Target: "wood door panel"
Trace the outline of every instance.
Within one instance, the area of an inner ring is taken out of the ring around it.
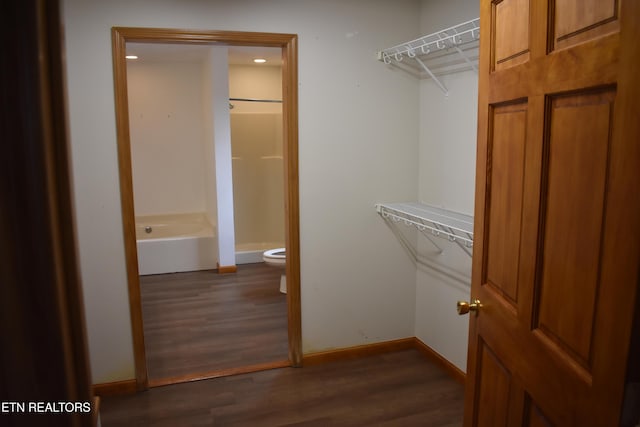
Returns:
[[[510,67],[525,62],[529,59],[529,0],[504,0],[500,1],[496,1],[493,6],[493,16],[495,33],[493,37],[494,43],[494,58],[493,69],[498,70]]]
[[[619,3],[618,0],[554,0],[554,46],[556,49],[563,48],[615,31],[619,29],[618,14]]]
[[[531,427],[552,427],[553,425],[543,413],[530,396],[526,395],[526,400],[524,416],[523,421],[521,424],[522,426]]]
[[[524,399],[524,391],[558,426],[571,425],[572,415],[567,409],[579,401],[583,401],[589,393],[591,382],[581,373],[582,369],[563,353],[549,351],[549,346],[541,346],[540,342],[548,339],[536,331],[532,333],[529,325],[524,325],[517,320],[509,305],[505,311],[502,298],[496,298],[492,288],[485,288],[478,294],[484,306],[478,316],[478,326],[483,332],[480,346],[490,348],[493,356],[506,372],[510,372],[515,379],[510,382],[512,390],[509,406],[517,406],[517,401]],[[523,420],[527,418],[521,405],[519,410],[511,410],[511,425],[524,425]],[[468,372],[481,372],[484,366],[479,360],[476,369],[470,368]],[[477,374],[471,378],[468,373],[468,380],[480,381],[481,375]],[[470,425],[475,425],[479,422],[477,416]],[[566,372],[567,364],[573,365],[570,371]],[[516,379],[523,385],[516,388]],[[479,400],[475,405],[483,405]]]
[[[524,172],[524,157],[526,142],[527,104],[522,103],[494,107],[491,134],[492,138],[488,164],[490,180],[487,210],[489,214],[488,229],[484,234],[490,238],[486,244],[486,277],[485,282],[497,289],[512,304],[516,306],[518,290],[518,273],[522,204],[522,191]],[[498,229],[500,232],[490,232]]]
[[[475,238],[470,297],[480,299],[482,306],[470,319],[469,353],[464,425],[564,426],[575,425],[618,425],[623,400],[632,324],[640,274],[640,198],[636,197],[640,180],[640,52],[640,2],[633,0],[552,0],[546,1],[480,0],[482,34],[492,35],[480,39],[477,172],[476,179]]]
[[[489,75],[488,102],[492,104],[500,103],[510,99],[529,98],[536,95],[543,95],[573,91],[579,91],[589,87],[598,87],[615,83],[618,68],[619,42],[619,35],[616,33],[587,42],[568,49],[553,52],[535,61],[530,62],[525,65],[494,72]],[[590,53],[596,49],[600,54],[596,57]]]
[[[535,326],[558,345],[586,370],[590,372],[592,340],[596,298],[600,283],[599,277],[608,155],[611,130],[610,118],[613,106],[613,90],[605,93],[556,97],[550,101],[546,168],[546,210],[542,220],[544,224],[543,243],[540,247],[541,270],[538,275],[539,281],[536,285],[537,301]]]
[[[481,369],[481,376],[478,381],[477,402],[476,407],[478,411],[477,416],[477,426],[482,427],[492,427],[507,426],[511,380],[511,375],[507,369],[503,366],[493,352],[486,343],[482,342],[479,349],[479,357]]]

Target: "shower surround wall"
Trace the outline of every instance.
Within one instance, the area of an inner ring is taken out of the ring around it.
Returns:
[[[262,252],[268,249],[283,247],[285,232],[283,157],[283,129],[282,104],[278,103],[231,101],[234,107],[231,111],[231,137],[233,160],[234,210],[236,233],[236,260],[238,264],[262,261]],[[280,66],[256,65],[229,65],[230,98],[244,98],[280,100],[282,96],[282,71]]]

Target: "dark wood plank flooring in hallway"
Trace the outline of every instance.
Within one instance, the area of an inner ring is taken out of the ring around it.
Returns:
[[[236,274],[219,274],[215,271],[204,271],[146,276],[140,278],[146,357],[150,382],[189,375],[284,360],[288,358],[286,294],[279,293],[280,269],[262,263],[239,265]]]
[[[154,388],[134,395],[103,398],[101,413],[103,427],[132,426],[231,426],[253,427],[268,426],[461,426],[463,410],[463,387],[415,349],[300,368],[285,368]]]

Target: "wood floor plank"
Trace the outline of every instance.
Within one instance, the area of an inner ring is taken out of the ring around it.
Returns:
[[[461,425],[463,409],[463,386],[452,379],[443,370],[414,349],[299,368],[285,368],[156,388],[135,395],[107,397],[102,402],[102,425],[106,427],[129,426],[295,426],[417,426],[452,427]]]
[[[338,425],[350,426],[377,425],[400,426],[461,426],[463,388],[415,349],[301,368],[284,368],[160,387],[134,395],[103,398],[101,415],[103,426],[315,426]],[[280,270],[263,264],[242,265],[234,275],[219,275],[213,271],[195,272],[140,277],[145,337],[150,381],[162,384],[163,379],[282,360],[288,358],[286,296],[279,293]]]
[[[145,276],[140,278],[145,345],[149,378],[151,382],[169,378],[284,360],[288,359],[287,316],[286,295],[279,292],[281,270],[263,263],[240,265],[236,274],[219,275],[216,270]]]

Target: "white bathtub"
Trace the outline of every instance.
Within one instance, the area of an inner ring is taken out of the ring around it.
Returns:
[[[213,269],[217,268],[217,246],[215,229],[209,222],[204,213],[190,213],[184,214],[136,216],[136,233],[139,275],[144,275]]]
[[[257,243],[237,243],[235,247],[236,251],[235,252],[236,264],[245,264],[263,262],[263,258],[262,258],[264,251],[271,249],[281,248],[286,245],[282,242],[259,242]]]

